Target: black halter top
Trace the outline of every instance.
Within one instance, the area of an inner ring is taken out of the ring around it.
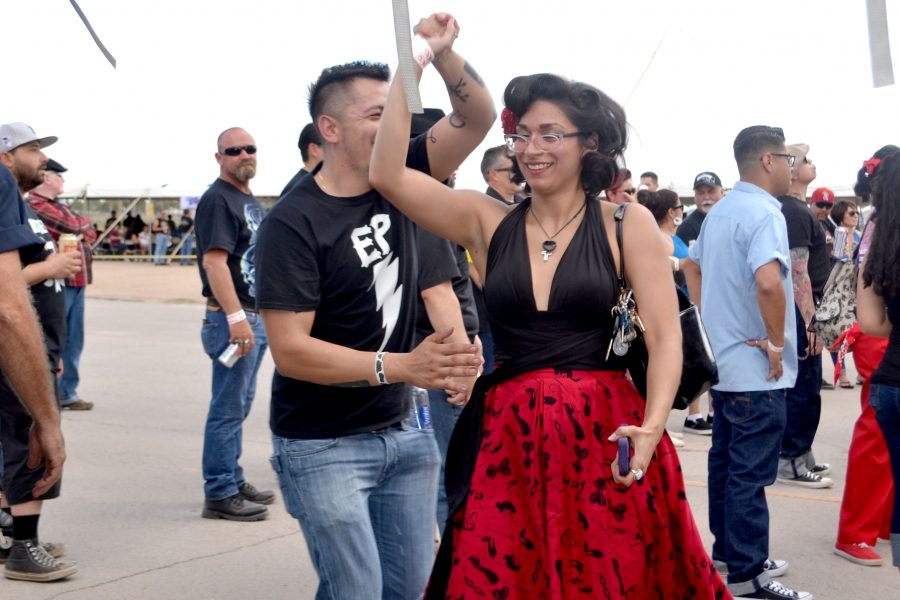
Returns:
[[[551,285],[548,310],[539,312],[535,304],[525,228],[525,219],[531,200],[525,200],[506,216],[496,230],[489,247],[484,288],[485,301],[489,312],[498,363],[542,353],[562,339],[578,340],[572,347],[579,349],[574,353],[566,353],[565,364],[551,365],[556,368],[577,369],[625,369],[622,360],[612,353],[607,361],[606,354],[614,322],[610,311],[616,302],[618,290],[615,267],[598,199],[587,198],[584,217],[565,253],[555,253],[551,259],[560,261]]]

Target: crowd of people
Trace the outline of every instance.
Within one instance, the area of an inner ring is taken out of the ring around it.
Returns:
[[[177,253],[179,264],[186,265],[194,264],[193,258],[194,244],[194,225],[193,210],[184,208],[177,224],[170,213],[161,212],[148,226],[141,214],[133,215],[130,210],[121,220],[113,209],[110,216],[106,221],[103,232],[94,224],[95,235],[100,241],[93,252],[103,255],[114,255],[135,257],[139,259],[145,257],[157,265],[169,264]]]
[[[148,226],[139,216],[122,220],[129,237],[161,256],[177,229],[190,255],[193,235],[206,309],[199,337],[213,368],[202,455],[203,518],[253,522],[266,518],[277,494],[251,484],[240,465],[243,425],[256,395],[257,373],[267,349],[276,363],[270,407],[274,468],[286,510],[297,519],[319,580],[318,598],[723,598],[812,599],[778,581],[790,564],[769,554],[769,512],[764,488],[777,482],[813,489],[832,487],[831,466],[812,455],[820,416],[824,350],[835,351],[836,385],[854,387],[841,367],[851,351],[860,378],[862,412],[854,429],[835,555],[871,567],[884,563],[873,547],[879,537],[891,539],[894,565],[900,567],[900,508],[889,500],[900,463],[900,334],[891,328],[899,316],[900,147],[885,146],[857,173],[856,201],[837,200],[827,187],[807,192],[817,175],[808,144],[787,144],[783,129],[755,124],[738,132],[732,148],[740,179],[727,193],[715,172],[695,176],[693,213],[648,170],[636,186],[623,161],[628,128],[623,108],[596,87],[547,73],[514,77],[503,94],[503,144],[487,149],[480,162],[487,192],[454,189],[454,172],[485,138],[496,119],[493,99],[474,67],[453,49],[460,27],[449,14],[434,14],[416,24],[414,44],[417,77],[431,65],[447,85],[451,111],[409,115],[404,82],[383,64],[360,61],[325,68],[309,89],[310,116],[298,142],[303,165],[267,214],[250,189],[258,162],[254,136],[240,127],[227,128],[215,141],[219,176],[178,225],[162,216]],[[65,169],[41,151],[57,138],[40,138],[25,124],[0,128],[0,263],[4,308],[21,317],[2,326],[18,352],[0,352],[0,442],[4,452],[3,498],[7,577],[41,582],[69,577],[77,567],[62,559],[66,547],[38,540],[41,501],[56,497],[64,454],[58,408],[91,408],[77,393],[85,287],[90,281],[90,248],[97,234],[88,221],[56,201]],[[688,504],[676,446],[684,441],[665,431],[683,368],[676,287],[699,307],[718,366],[718,379],[707,399],[696,399],[687,410],[683,431],[712,437],[708,466],[709,524],[715,542],[708,553]],[[858,265],[858,322],[827,346],[816,332],[817,308],[833,288],[834,273],[845,264]],[[632,290],[648,355],[646,395],[639,394],[618,347],[623,330],[614,308],[622,303],[619,274]],[[860,204],[871,203],[875,211],[860,231]],[[57,252],[63,234],[75,234],[77,246]],[[120,220],[114,212],[106,228],[111,236]],[[37,317],[29,307],[26,285],[35,299]]]

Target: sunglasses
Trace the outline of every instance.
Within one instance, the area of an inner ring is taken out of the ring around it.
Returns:
[[[634,194],[636,190],[632,187],[633,188],[623,189],[613,189],[609,192],[616,193]]]
[[[832,203],[818,201],[814,204],[819,208],[831,208],[835,205]]]
[[[847,215],[851,216],[852,217],[857,216],[857,211],[854,211],[850,210],[852,211],[847,211]]]
[[[509,166],[511,167],[494,168],[493,170],[499,172],[511,172],[513,171],[513,167]]]
[[[236,157],[240,155],[242,151],[246,152],[248,155],[252,155],[256,153],[257,149],[255,145],[248,145],[244,146],[227,147],[223,149],[222,152],[224,154],[231,157]]]

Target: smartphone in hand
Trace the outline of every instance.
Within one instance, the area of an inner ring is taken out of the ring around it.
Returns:
[[[619,475],[623,477],[628,475],[630,471],[631,441],[629,437],[621,437],[617,440],[618,446],[618,467]]]

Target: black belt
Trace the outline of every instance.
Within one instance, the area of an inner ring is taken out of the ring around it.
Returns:
[[[224,309],[217,302],[211,299],[207,299],[207,304],[206,302],[207,309],[216,312]],[[250,312],[254,314],[258,312],[255,305],[248,304],[242,301],[240,304],[242,308],[245,312]]]

